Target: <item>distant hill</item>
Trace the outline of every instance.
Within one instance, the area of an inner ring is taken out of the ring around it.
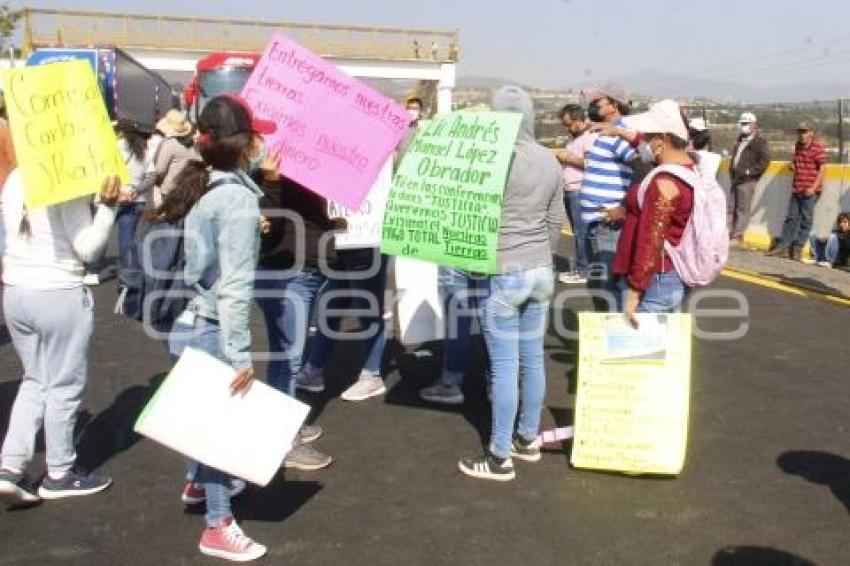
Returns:
[[[498,88],[505,85],[510,84],[526,87],[514,80],[501,78],[474,76],[460,76],[457,80],[457,87],[460,88],[485,89],[491,89]]]
[[[732,81],[712,80],[699,77],[669,73],[655,69],[646,69],[624,76],[611,78],[608,82],[614,82],[622,85],[634,93],[655,98],[662,97],[687,98],[705,98],[721,102],[739,102],[756,103],[779,102],[800,102],[835,99],[850,94],[850,79],[842,77],[827,81],[792,83],[776,86],[753,86]]]
[[[815,100],[829,100],[850,96],[850,76],[840,75],[831,80],[792,83],[776,86],[753,86],[733,81],[713,80],[681,74],[670,73],[656,69],[644,69],[623,76],[615,77],[599,82],[620,84],[629,90],[633,95],[652,98],[670,97],[675,98],[702,98],[720,102],[762,103],[781,102],[792,103],[807,102]],[[508,84],[519,84],[511,79],[477,76],[460,76],[457,82],[458,88],[469,88],[492,89]],[[587,84],[567,85],[552,90],[566,92],[570,90],[576,92],[593,85]],[[532,88],[527,85],[519,85],[525,88]]]

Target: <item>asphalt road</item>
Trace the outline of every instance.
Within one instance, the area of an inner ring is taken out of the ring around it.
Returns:
[[[484,389],[480,339],[470,354],[476,362],[466,385],[468,400],[460,409],[444,409],[423,405],[415,393],[438,375],[440,349],[433,346],[434,355],[414,355],[391,343],[385,358],[387,397],[350,405],[337,397],[357,375],[355,348],[339,348],[327,373],[331,389],[322,395],[306,397],[327,434],[317,444],[336,458],[332,468],[314,473],[283,473],[266,489],[252,488],[235,503],[235,512],[246,532],[269,547],[268,564],[372,566],[435,564],[493,565],[642,564],[727,565],[848,564],[848,510],[850,506],[850,395],[847,388],[848,309],[724,279],[715,288],[741,291],[749,302],[748,333],[743,339],[725,342],[697,340],[694,351],[689,452],[685,471],[676,479],[654,479],[578,471],[569,467],[569,444],[546,453],[541,464],[518,463],[517,480],[506,484],[468,479],[456,469],[457,458],[478,452],[490,424]],[[132,433],[132,423],[169,365],[163,348],[143,335],[138,325],[110,313],[116,290],[112,281],[99,288],[88,393],[79,427],[80,462],[112,474],[116,483],[106,494],[45,504],[33,509],[0,513],[0,564],[160,565],[217,563],[196,551],[203,516],[185,511],[179,499],[183,473],[182,457]],[[550,334],[546,344],[548,387],[543,426],[571,424],[574,395],[570,390],[575,343]],[[7,335],[0,350],[0,436],[4,431],[21,370]],[[552,314],[574,324],[574,310],[588,308],[588,300],[574,299]],[[705,320],[705,329],[735,328],[742,320]],[[263,329],[257,324],[256,343],[264,344]]]

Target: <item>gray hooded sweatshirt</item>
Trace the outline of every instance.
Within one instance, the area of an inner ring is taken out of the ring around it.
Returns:
[[[498,268],[500,273],[522,271],[552,264],[551,238],[556,237],[566,218],[562,200],[562,171],[553,153],[537,143],[534,134],[534,114],[532,100],[526,92],[516,86],[504,86],[495,93],[491,108],[496,111],[519,112],[523,115],[505,190],[502,207],[502,220],[498,243]]]

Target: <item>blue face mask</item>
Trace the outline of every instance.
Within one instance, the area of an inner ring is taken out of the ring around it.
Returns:
[[[266,148],[264,144],[262,144],[259,154],[254,158],[250,162],[248,168],[248,174],[251,175],[257,173],[260,169],[267,156],[267,152]]]

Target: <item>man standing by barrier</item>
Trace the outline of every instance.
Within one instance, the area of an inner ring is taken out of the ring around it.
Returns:
[[[813,223],[814,209],[822,191],[827,159],[826,152],[823,142],[816,138],[812,124],[804,121],[800,123],[797,130],[798,138],[791,166],[793,173],[792,192],[787,215],[783,227],[781,237],[775,248],[767,253],[768,256],[787,257],[800,261],[802,254],[802,249],[809,236]]]
[[[582,219],[586,224],[586,240],[591,253],[588,287],[593,292],[606,291],[613,294],[617,293],[610,271],[617,247],[622,227],[622,218],[618,214],[627,189],[631,184],[635,172],[629,164],[640,157],[634,146],[640,140],[637,134],[626,129],[623,117],[629,113],[629,97],[625,90],[615,85],[606,85],[581,93],[589,104],[588,117],[599,124],[600,134],[586,156],[586,164],[580,192]],[[594,302],[596,310],[603,311],[607,302],[595,295]]]
[[[581,216],[580,191],[584,175],[586,153],[591,150],[598,135],[590,131],[586,115],[584,109],[575,104],[568,104],[560,112],[561,121],[572,139],[564,148],[555,151],[555,155],[563,167],[565,209],[572,228],[576,254],[571,271],[559,274],[559,280],[566,284],[586,284],[590,252],[587,244],[585,223]]]
[[[766,170],[770,162],[770,156],[767,141],[760,135],[755,114],[748,112],[743,112],[739,119],[740,135],[732,153],[731,184],[729,198],[727,204],[727,220],[733,245],[740,245],[751,218],[752,202],[757,182]]]

